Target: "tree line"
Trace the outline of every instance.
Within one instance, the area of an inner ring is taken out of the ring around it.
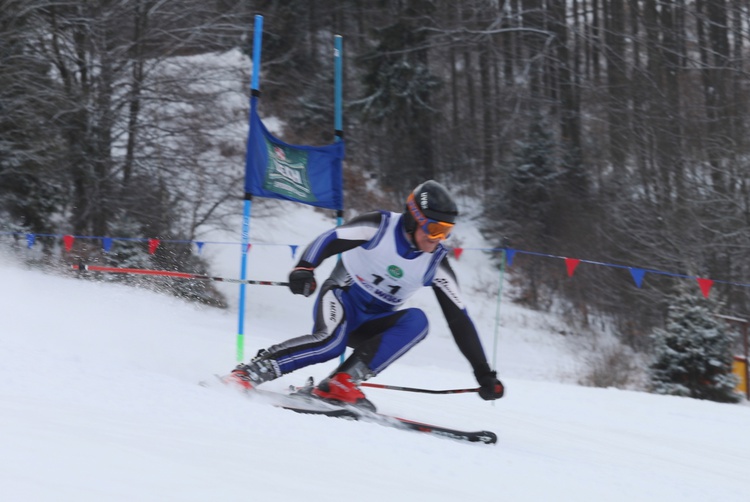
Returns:
[[[60,225],[73,232],[100,235],[128,232],[160,237],[191,237],[208,221],[221,217],[239,194],[244,137],[228,141],[226,133],[247,109],[227,110],[220,105],[226,93],[247,92],[247,76],[220,69],[198,72],[190,64],[189,56],[238,48],[251,55],[253,14],[265,15],[261,77],[262,113],[279,117],[285,123],[284,138],[292,142],[318,144],[333,141],[333,34],[344,36],[344,133],[347,144],[347,202],[353,209],[362,198],[363,177],[375,178],[396,209],[409,189],[423,179],[435,178],[450,186],[464,202],[480,202],[486,235],[498,245],[741,282],[750,276],[750,188],[748,184],[748,0],[468,0],[454,3],[434,0],[251,1],[153,0],[3,0],[0,12],[0,211],[8,225],[40,232]],[[585,324],[595,312],[611,317],[624,339],[636,347],[647,343],[647,331],[663,320],[675,280],[648,274],[643,289],[635,289],[627,272],[581,268],[572,281],[553,264],[531,258],[514,264],[520,300],[542,309],[562,294],[572,320]],[[728,313],[746,314],[749,306],[746,288],[716,286],[714,291]],[[222,157],[205,155],[218,148]]]

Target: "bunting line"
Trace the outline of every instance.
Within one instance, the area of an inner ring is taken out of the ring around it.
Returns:
[[[713,287],[718,284],[746,288],[750,288],[750,284],[732,281],[714,279],[654,269],[568,257],[545,253],[507,248],[449,247],[454,259],[459,260],[465,251],[479,251],[487,253],[504,253],[506,267],[512,267],[515,256],[521,254],[538,257],[558,259],[564,262],[568,277],[572,278],[580,265],[584,264],[626,270],[630,273],[636,287],[642,288],[644,280],[647,274],[652,274],[684,279],[695,280],[704,296],[708,297]],[[99,240],[105,253],[111,252],[114,243],[118,241],[131,242],[141,242],[147,245],[149,253],[154,254],[162,244],[186,244],[195,245],[200,255],[205,245],[229,245],[240,246],[241,242],[215,241],[200,241],[173,239],[139,238],[61,234],[43,234],[12,232],[0,232],[0,236],[11,236],[17,239],[24,239],[28,249],[32,249],[39,238],[51,238],[60,239],[66,252],[71,252],[76,240]],[[290,248],[292,260],[296,257],[300,245],[294,244],[263,243],[256,242],[247,244],[247,252],[254,246],[283,246]]]

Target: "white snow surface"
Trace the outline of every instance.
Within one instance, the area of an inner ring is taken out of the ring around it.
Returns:
[[[446,426],[497,432],[497,445],[472,444],[364,423],[296,414],[252,400],[226,387],[201,388],[197,383],[234,367],[238,286],[220,285],[233,304],[227,312],[206,308],[135,288],[30,271],[9,257],[0,257],[0,283],[2,287],[0,346],[0,500],[16,502],[299,500],[400,501],[740,501],[750,497],[750,407],[627,391],[574,385],[581,363],[580,347],[555,331],[560,322],[502,301],[496,366],[507,388],[506,397],[492,404],[473,394],[435,395],[368,389],[368,396],[384,412]],[[457,350],[428,289],[412,303],[426,309],[433,325],[429,337],[373,380],[378,383],[439,389],[476,386],[468,365]],[[281,218],[257,218],[251,225],[250,279],[284,280],[294,261],[288,246],[261,246],[262,242],[304,245],[333,222],[318,213],[287,204]],[[313,299],[294,296],[283,287],[247,287],[246,357],[261,348],[308,331]],[[467,251],[454,263],[472,314],[492,360],[498,274],[483,253]],[[239,246],[207,245],[203,252],[214,264],[212,274],[238,277]],[[322,379],[336,364],[332,362],[309,367],[265,385],[271,391],[302,383],[307,375]],[[466,247],[486,245],[468,224],[455,237]],[[238,236],[213,234],[218,238],[238,240]]]

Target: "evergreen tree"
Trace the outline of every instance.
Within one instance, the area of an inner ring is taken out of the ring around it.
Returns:
[[[553,134],[540,113],[535,113],[523,139],[518,141],[513,156],[513,160],[504,167],[504,173],[498,185],[502,187],[494,201],[488,202],[486,214],[488,224],[486,228],[491,232],[502,236],[498,244],[502,247],[547,251],[554,248],[558,227],[560,209],[556,205],[561,189],[560,164],[557,153],[557,144]],[[552,277],[551,262],[536,261],[528,266],[522,263],[515,267],[516,271],[524,270],[519,276],[519,291],[518,300],[533,308],[543,308],[543,301],[550,297],[544,293],[549,291],[545,284],[545,277]]]
[[[41,92],[50,84],[50,65],[40,57],[32,47],[36,36],[33,9],[28,4],[4,2],[0,19],[0,226],[1,230],[26,231],[42,233],[53,231],[52,219],[64,203],[65,195],[58,169],[60,148],[59,139],[48,125],[58,111],[55,100]]]
[[[441,118],[438,109],[433,105],[434,95],[442,85],[441,79],[432,72],[426,48],[429,40],[427,27],[421,25],[422,17],[408,9],[405,16],[375,32],[376,47],[360,60],[363,70],[363,85],[366,96],[357,103],[361,108],[364,122],[371,122],[381,128],[380,141],[372,138],[385,148],[380,154],[382,165],[381,173],[386,177],[386,185],[397,190],[404,185],[413,186],[427,179],[436,177],[433,143],[433,124]],[[425,9],[430,2],[424,2]]]
[[[536,250],[548,245],[553,232],[551,225],[554,199],[559,183],[558,161],[556,157],[556,144],[550,129],[540,115],[536,114],[524,139],[518,142],[513,163],[509,170],[505,184],[506,188],[505,203],[502,213],[504,217],[518,225],[518,230],[511,237],[516,245],[523,245]]]
[[[655,329],[652,335],[654,345],[654,359],[650,367],[650,377],[652,390],[657,393],[684,396],[721,402],[737,402],[740,396],[734,392],[736,377],[731,373],[732,361],[733,333],[726,328],[723,323],[712,314],[716,307],[713,302],[683,292],[669,307],[665,329]]]

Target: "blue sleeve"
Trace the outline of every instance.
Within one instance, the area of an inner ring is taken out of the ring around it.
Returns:
[[[332,229],[322,234],[309,244],[303,253],[297,266],[310,267],[314,268],[318,266],[327,258],[362,245],[370,241],[376,234],[384,216],[383,212],[376,211],[363,214],[354,218],[341,226]]]

